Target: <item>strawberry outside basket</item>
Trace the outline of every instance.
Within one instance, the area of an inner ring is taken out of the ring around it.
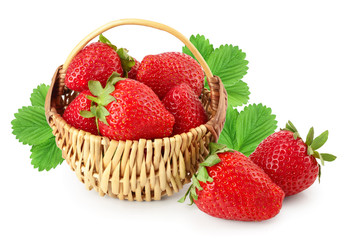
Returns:
[[[211,141],[216,142],[223,127],[225,120],[227,104],[227,94],[219,77],[213,76],[207,64],[192,43],[183,35],[171,27],[156,22],[139,19],[123,19],[110,22],[97,29],[84,38],[71,52],[63,65],[59,66],[56,70],[49,90],[46,97],[45,110],[46,117],[56,139],[56,144],[62,151],[62,156],[88,190],[94,189],[102,196],[107,195],[121,199],[144,201],[159,200],[165,195],[169,196],[178,191],[187,183],[191,181],[192,175],[197,171],[198,165],[209,154],[209,145]],[[183,42],[194,55],[204,70],[210,91],[204,88],[201,95],[201,100],[210,120],[205,124],[195,128],[186,133],[160,139],[145,139],[121,141],[110,140],[109,138],[92,134],[75,128],[68,124],[62,117],[65,108],[79,93],[65,87],[64,80],[67,69],[71,61],[81,49],[85,47],[90,41],[102,33],[114,27],[123,25],[138,25],[150,27],[168,32]]]

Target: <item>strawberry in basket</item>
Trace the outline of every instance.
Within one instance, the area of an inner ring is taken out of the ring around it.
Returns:
[[[173,135],[182,133],[187,132],[192,128],[194,128],[206,123],[208,119],[204,108],[200,100],[189,86],[185,83],[181,83],[181,84],[174,87],[167,93],[162,101],[165,107],[175,118],[175,122],[173,131]]]
[[[96,124],[93,118],[85,118],[80,114],[84,111],[90,111],[91,105],[91,100],[86,97],[91,96],[93,96],[89,90],[87,90],[80,93],[67,107],[64,112],[62,116],[66,122],[74,127],[91,133],[96,135],[98,132]]]
[[[88,82],[91,80],[96,80],[100,82],[103,87],[105,87],[107,81],[113,72],[116,72],[125,77],[130,73],[132,77],[136,76],[137,69],[139,65],[135,59],[128,55],[128,50],[123,48],[118,48],[114,45],[106,38],[101,34],[98,42],[92,43],[87,46],[78,53],[71,62],[67,70],[65,78],[65,85],[70,89],[76,91],[81,91],[88,90]]]
[[[158,95],[160,99],[164,98],[167,92],[175,86],[181,83],[187,83],[192,89],[197,96],[200,96],[204,85],[204,74],[202,68],[193,58],[186,54],[178,52],[167,52],[161,54],[145,56],[140,65],[137,74],[136,79],[141,82],[147,85]]]
[[[82,117],[91,119],[97,124],[98,130],[102,135],[115,140],[137,140],[141,138],[150,139],[166,137],[171,135],[175,121],[173,116],[165,108],[155,93],[146,85],[134,80],[130,79],[121,78],[117,72],[112,74],[104,89],[98,81],[89,81],[89,89],[94,96],[86,96],[92,101],[92,105],[88,111],[81,111]]]
[[[114,49],[109,46],[108,44],[100,42],[96,42],[89,45],[79,52],[74,58],[69,66],[66,74],[65,81],[66,86],[72,90],[77,91],[82,91],[88,89],[88,82],[91,80],[95,80],[99,81],[102,85],[104,87],[108,78],[109,78],[114,71],[122,75],[123,71],[120,58]]]

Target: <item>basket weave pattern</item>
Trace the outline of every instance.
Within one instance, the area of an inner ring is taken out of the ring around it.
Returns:
[[[201,100],[210,120],[206,124],[195,128],[186,133],[160,139],[146,140],[147,139],[120,141],[111,140],[106,137],[94,135],[70,126],[61,116],[66,106],[79,94],[65,87],[64,81],[66,70],[61,65],[55,72],[50,89],[47,96],[46,107],[46,117],[56,139],[56,144],[62,151],[62,156],[76,174],[80,181],[84,183],[87,189],[94,189],[102,196],[107,195],[121,199],[143,201],[160,200],[163,195],[171,196],[174,192],[178,192],[183,186],[191,180],[192,175],[196,172],[199,163],[203,161],[209,152],[208,144],[212,141],[217,141],[225,120],[227,100],[226,92],[219,77],[207,77],[211,91],[204,89],[201,96]]]

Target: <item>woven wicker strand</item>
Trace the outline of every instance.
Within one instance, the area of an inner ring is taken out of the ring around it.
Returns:
[[[56,139],[56,144],[62,151],[63,157],[79,179],[89,190],[94,189],[102,196],[107,195],[121,199],[143,201],[160,200],[163,195],[171,196],[174,192],[178,192],[186,183],[190,182],[192,175],[196,172],[198,165],[208,154],[210,141],[217,141],[225,120],[227,101],[227,95],[220,78],[213,76],[208,66],[200,54],[187,38],[175,30],[165,25],[150,21],[138,19],[123,19],[111,22],[97,29],[82,40],[73,50],[63,65],[58,67],[54,74],[50,88],[46,98],[45,109],[46,117]],[[210,120],[205,124],[195,128],[186,133],[160,139],[147,140],[147,139],[120,141],[111,140],[106,137],[94,135],[70,126],[61,116],[67,105],[79,94],[65,87],[64,81],[67,68],[71,61],[82,48],[98,35],[109,29],[121,25],[140,25],[154,28],[165,31],[175,36],[187,46],[197,59],[204,70],[210,89],[204,89],[201,96],[201,100]]]

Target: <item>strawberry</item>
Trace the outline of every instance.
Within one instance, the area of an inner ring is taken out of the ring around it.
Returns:
[[[200,65],[193,58],[186,54],[178,52],[167,52],[162,54],[145,56],[141,62],[136,76],[137,80],[147,85],[162,99],[171,88],[181,83],[187,83],[193,90],[197,96],[200,96],[204,85],[204,74]]]
[[[181,83],[170,90],[165,96],[162,101],[165,107],[175,118],[175,122],[173,130],[173,135],[182,133],[187,132],[192,128],[194,128],[206,123],[208,119],[204,108],[199,98],[187,84]]]
[[[320,158],[321,163],[323,166],[324,161],[332,161],[336,159],[335,155],[319,153],[316,150],[322,146],[327,141],[328,135],[328,131],[323,132],[321,135],[314,139],[314,129],[311,128],[305,142],[301,139],[297,130],[293,124],[289,121],[286,125],[286,128],[279,131],[271,135],[261,142],[254,152],[250,155],[250,159],[259,166],[269,175],[272,180],[282,188],[287,196],[296,194],[310,187],[315,181],[318,176],[320,177],[320,165],[315,158]]]
[[[96,80],[100,82],[104,87],[107,80],[114,71],[122,75],[123,71],[120,58],[114,49],[107,44],[102,42],[96,42],[87,46],[78,53],[71,62],[67,70],[65,78],[65,83],[68,88],[75,91],[82,91],[88,89],[88,82],[91,80]]]
[[[178,202],[183,202],[188,194],[190,194],[191,203],[195,203],[200,210],[212,216],[225,219],[247,221],[260,221],[270,219],[279,213],[285,195],[281,188],[275,184],[263,170],[241,153],[228,149],[223,145],[214,143],[210,143],[210,154],[205,161],[201,163],[198,171],[192,178],[192,184],[185,196]]]
[[[89,86],[90,92],[96,97],[89,97],[94,103],[94,107],[87,113],[89,117],[95,116],[101,134],[115,140],[137,140],[141,138],[150,139],[166,137],[171,135],[173,127],[175,121],[173,116],[167,111],[155,93],[146,85],[134,80],[130,79],[121,78],[118,73],[114,73],[109,79],[107,84],[104,89],[98,81],[90,81]]]
[[[90,111],[91,105],[91,100],[88,99],[87,96],[92,96],[91,92],[88,90],[80,93],[67,107],[64,112],[62,117],[63,117],[66,122],[76,128],[89,132],[93,134],[98,134],[97,127],[96,128],[95,118],[85,118],[79,114],[83,111]]]

